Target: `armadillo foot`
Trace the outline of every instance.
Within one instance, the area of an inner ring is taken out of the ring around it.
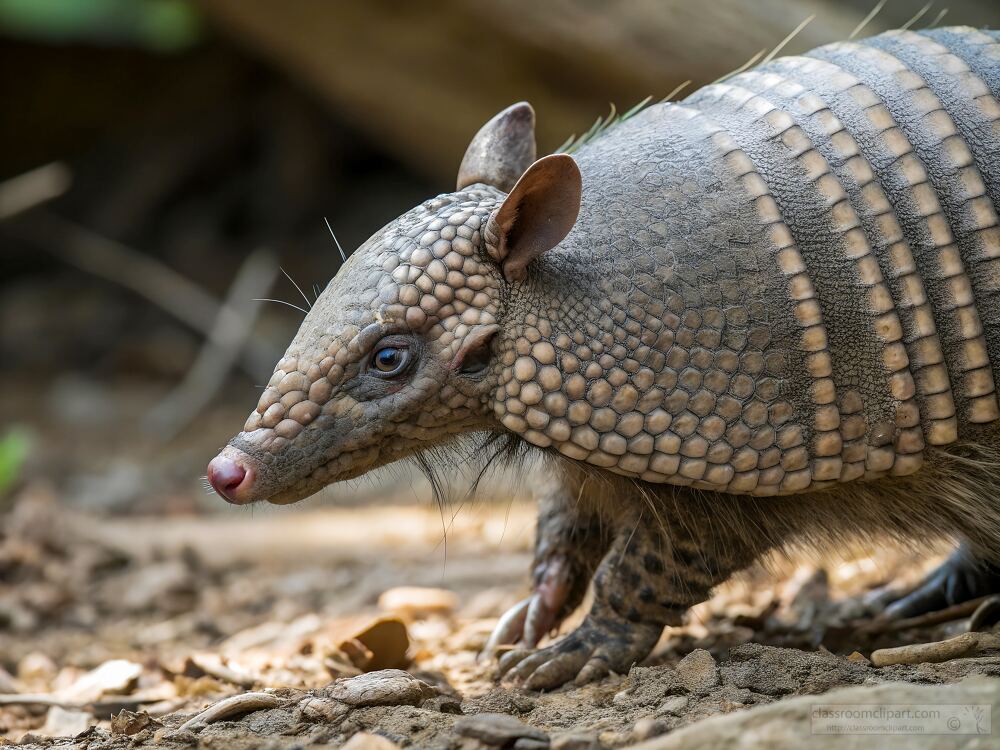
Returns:
[[[499,620],[483,650],[481,656],[492,656],[500,645],[517,643],[530,648],[535,646],[545,634],[557,627],[562,618],[570,589],[572,570],[568,559],[560,555],[554,555],[536,565],[535,577],[536,581],[532,594],[509,609]]]
[[[884,614],[893,619],[902,619],[941,609],[979,597],[1000,593],[1000,565],[979,558],[963,545],[940,566],[929,574],[916,588],[888,606]]]
[[[580,685],[600,679],[610,672],[624,673],[649,654],[662,632],[662,625],[628,622],[606,613],[602,616],[591,613],[580,627],[553,645],[537,651],[520,649],[509,652],[502,657],[499,664],[499,675],[507,681],[519,684],[530,690],[545,690],[555,688],[570,681]]]

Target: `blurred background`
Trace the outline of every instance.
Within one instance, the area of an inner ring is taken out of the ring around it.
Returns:
[[[327,217],[348,253],[386,222],[425,198],[451,189],[464,147],[482,122],[513,101],[528,99],[537,108],[540,152],[548,152],[610,109],[712,81],[775,46],[803,21],[813,18],[782,50],[793,54],[849,35],[874,6],[871,0],[717,0],[711,3],[645,0],[606,4],[577,0],[446,0],[434,3],[237,0],[0,0],[0,352],[0,493],[9,500],[16,484],[44,480],[68,504],[121,513],[183,513],[223,507],[199,485],[207,459],[239,428],[300,320],[301,311],[337,270],[339,259],[323,220]],[[994,26],[1000,22],[1000,6],[990,1],[954,0],[938,6],[892,0],[865,27],[866,35],[916,19],[914,27],[940,23]],[[382,491],[366,483],[345,493],[357,500]]]
[[[492,690],[488,668],[475,659],[498,615],[525,594],[535,511],[518,490],[498,487],[469,513],[433,507],[426,484],[406,470],[387,471],[287,509],[234,508],[204,491],[205,464],[242,425],[308,306],[341,263],[324,217],[349,253],[381,226],[429,196],[452,190],[461,155],[479,126],[502,107],[526,98],[537,108],[539,153],[550,152],[617,106],[620,112],[647,98],[678,97],[776,49],[792,54],[850,36],[876,7],[874,0],[623,0],[439,0],[435,3],[310,0],[0,0],[0,744],[28,733],[74,735],[126,705],[164,716],[252,686],[312,686],[367,669],[412,663],[462,690]],[[844,617],[830,598],[921,573],[904,554],[776,578],[767,573],[711,602],[656,652],[666,662],[701,646],[722,657],[730,646],[750,640],[804,648],[843,648]],[[887,1],[863,29],[865,35],[904,25],[1000,25],[996,0]],[[58,705],[18,702],[18,693],[58,696]],[[97,705],[91,698],[108,693],[129,701]],[[617,719],[626,738],[635,716]]]

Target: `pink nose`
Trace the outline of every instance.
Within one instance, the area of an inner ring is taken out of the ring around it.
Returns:
[[[207,477],[214,490],[230,503],[241,504],[248,501],[248,493],[253,482],[253,470],[227,454],[233,449],[227,448],[210,462],[207,469]]]

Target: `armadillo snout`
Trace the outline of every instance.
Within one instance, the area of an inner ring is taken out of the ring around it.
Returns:
[[[241,450],[228,446],[209,463],[207,470],[208,481],[216,492],[227,501],[234,504],[244,504],[253,501],[252,495],[256,477],[253,467],[247,456]]]

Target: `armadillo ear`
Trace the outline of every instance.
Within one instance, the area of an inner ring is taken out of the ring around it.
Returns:
[[[458,350],[452,360],[450,366],[452,370],[464,375],[477,375],[481,373],[488,367],[491,356],[490,345],[499,328],[498,324],[483,324],[472,327],[459,346]]]
[[[468,146],[459,169],[457,184],[459,190],[476,183],[488,184],[507,193],[536,158],[535,132],[535,116],[531,105],[526,102],[519,102],[503,110],[481,127]]]
[[[575,160],[567,154],[553,154],[536,161],[517,182],[502,204],[491,216],[486,227],[485,236],[488,253],[500,264],[508,281],[522,280],[525,276],[527,264],[556,245],[571,231],[579,212],[582,188],[582,177]]]

